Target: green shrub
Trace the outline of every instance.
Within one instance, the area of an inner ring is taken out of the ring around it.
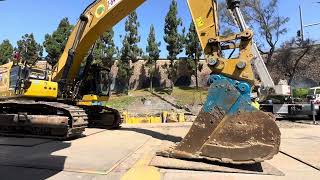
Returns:
[[[306,98],[307,94],[308,96],[309,89],[307,88],[297,88],[299,89],[294,89],[293,92],[293,97],[304,98]]]

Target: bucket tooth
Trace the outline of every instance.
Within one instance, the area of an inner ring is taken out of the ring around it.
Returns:
[[[278,127],[275,122],[275,118],[253,107],[250,96],[250,86],[246,83],[233,80],[220,76],[216,75],[212,77],[213,82],[210,88],[207,100],[188,133],[182,141],[176,146],[167,151],[159,152],[158,155],[176,158],[189,159],[204,159],[212,161],[216,161],[225,163],[240,164],[251,164],[270,159],[278,153],[280,144],[280,132]]]

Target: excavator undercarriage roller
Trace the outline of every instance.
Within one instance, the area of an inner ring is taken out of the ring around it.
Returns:
[[[250,94],[251,90],[250,85],[245,82],[236,81],[220,75],[212,75],[210,79],[212,84],[211,85],[206,103],[196,119],[187,135],[177,146],[165,151],[157,153],[158,155],[175,158],[190,159],[203,159],[225,163],[242,164],[252,164],[268,160],[278,153],[280,144],[280,132],[275,122],[275,118],[255,108],[252,104]]]

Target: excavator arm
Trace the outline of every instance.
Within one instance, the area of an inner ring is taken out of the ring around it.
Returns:
[[[210,66],[212,71],[229,77],[234,79],[247,81],[252,85],[257,85],[261,83],[264,89],[270,89],[274,88],[274,83],[256,46],[253,40],[253,31],[247,26],[239,7],[240,7],[240,0],[226,0],[227,6],[231,13],[239,28],[239,34],[232,34],[228,36],[219,36],[219,31],[220,33],[218,17],[218,2],[215,0],[205,0],[201,3],[195,0],[188,0],[189,8],[198,33],[199,37],[207,62]],[[234,50],[239,49],[239,54],[237,58],[223,58],[223,51],[230,50]],[[253,67],[256,71],[257,75],[261,82],[257,82],[253,71]],[[236,42],[240,40],[240,44]]]
[[[252,105],[251,94],[254,87],[261,83],[266,89],[274,87],[273,82],[266,68],[253,40],[254,33],[246,24],[239,8],[240,0],[226,0],[227,4],[239,26],[239,32],[225,37],[219,35],[218,5],[217,0],[188,0],[190,10],[208,65],[212,71],[209,78],[210,86],[207,100],[186,137],[175,147],[169,150],[160,152],[157,154],[177,158],[204,159],[236,164],[260,162],[267,159],[271,159],[279,151],[280,139],[280,132],[274,118],[258,110]],[[144,2],[144,0],[96,0],[81,14],[80,19],[73,31],[68,41],[64,52],[54,69],[52,77],[54,81],[65,83],[75,81],[79,73],[80,66],[93,44],[103,32],[109,29]],[[232,53],[228,58],[224,57],[226,49],[234,52],[238,49],[238,54]]]
[[[81,64],[87,55],[89,50],[95,42],[103,33],[111,28],[125,17],[131,12],[141,5],[145,0],[96,0],[86,8],[80,17],[68,40],[64,51],[54,68],[52,79],[57,82],[62,81],[60,80],[72,81],[76,78],[80,70]]]

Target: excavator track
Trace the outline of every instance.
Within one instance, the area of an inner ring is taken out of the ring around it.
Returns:
[[[61,140],[73,138],[80,137],[87,126],[88,122],[87,123],[88,118],[86,113],[83,109],[79,107],[57,102],[46,102],[26,100],[22,100],[8,100],[0,101],[0,135],[7,136],[32,137],[43,138],[57,139]]]

